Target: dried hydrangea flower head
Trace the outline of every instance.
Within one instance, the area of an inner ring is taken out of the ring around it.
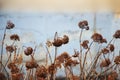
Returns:
[[[108,67],[111,63],[111,62],[109,58],[106,59],[101,61],[103,62],[100,63],[100,67]]]
[[[15,49],[13,46],[6,46],[6,51],[12,53]]]
[[[92,38],[94,42],[96,42],[101,43],[103,39],[102,35],[98,33],[94,33],[91,38]]]
[[[114,61],[116,65],[117,64],[120,64],[120,56],[116,56]]]
[[[20,41],[20,39],[18,35],[16,34],[14,34],[10,36],[10,38],[11,40]]]
[[[32,54],[33,52],[33,48],[32,47],[28,47],[24,50],[24,54],[28,56]]]
[[[47,70],[44,66],[40,66],[36,68],[36,74],[35,72],[37,79],[37,80],[41,80],[41,79],[45,80],[47,77]]]
[[[66,35],[64,35],[62,39],[63,44],[67,44],[69,41],[69,37]]]
[[[78,24],[79,28],[89,30],[88,22],[85,20],[84,21],[80,21]]]
[[[88,46],[89,41],[88,40],[84,40],[81,45],[85,50],[86,48],[87,50]]]
[[[120,38],[120,30],[117,30],[113,36],[113,37],[117,39]]]
[[[0,72],[0,80],[7,80],[7,79],[4,73]]]
[[[8,21],[6,27],[6,29],[11,29],[15,27],[15,25],[10,21]]]

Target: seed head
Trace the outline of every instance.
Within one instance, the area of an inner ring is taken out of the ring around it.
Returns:
[[[108,67],[111,63],[110,59],[109,58],[104,60],[100,63],[100,67]]]
[[[10,36],[10,38],[11,40],[20,41],[20,39],[18,35],[16,34],[14,34]]]
[[[30,55],[33,53],[33,49],[31,47],[27,47],[24,51],[25,55],[29,56]]]
[[[80,21],[78,24],[79,28],[89,30],[88,22],[85,20],[84,21]]]
[[[119,39],[120,37],[120,30],[117,30],[113,36],[114,38]]]
[[[60,38],[58,38],[54,40],[53,44],[55,47],[59,47],[63,44],[63,40]]]
[[[15,50],[13,46],[6,46],[6,51],[10,52],[11,53]]]
[[[66,35],[64,35],[62,39],[63,44],[67,44],[69,41],[69,37]]]
[[[86,48],[87,50],[88,46],[89,41],[88,40],[84,40],[81,45],[85,50]]]
[[[94,33],[91,38],[92,38],[94,42],[96,42],[100,43],[104,40],[103,39],[102,35],[98,33]]]
[[[13,29],[15,27],[14,23],[13,23],[10,21],[8,21],[6,27],[6,29]]]
[[[117,64],[120,64],[120,56],[116,56],[114,61],[116,65]]]

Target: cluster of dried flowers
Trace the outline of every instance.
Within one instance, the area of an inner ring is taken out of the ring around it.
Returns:
[[[107,43],[107,40],[99,33],[95,33],[91,36],[92,42],[89,41],[91,40],[81,40],[82,33],[84,29],[87,30],[89,30],[88,22],[85,19],[84,21],[80,21],[78,24],[79,28],[81,29],[79,41],[80,46],[80,50],[74,50],[74,54],[72,55],[71,55],[66,51],[57,56],[57,48],[61,47],[63,45],[68,44],[69,40],[69,38],[67,35],[63,35],[63,37],[58,37],[58,35],[56,31],[54,39],[51,43],[51,41],[47,41],[46,46],[47,44],[46,48],[48,52],[45,54],[48,54],[46,58],[46,60],[48,60],[50,59],[51,63],[48,62],[50,61],[45,62],[48,64],[42,65],[38,64],[34,57],[35,51],[36,50],[31,47],[25,47],[24,52],[25,55],[29,57],[30,55],[31,59],[30,61],[26,61],[24,65],[23,63],[23,59],[22,54],[18,53],[16,53],[18,49],[16,45],[15,44],[16,41],[20,41],[20,37],[16,34],[11,35],[10,38],[13,42],[11,45],[7,45],[6,47],[6,51],[8,54],[9,52],[7,61],[4,65],[2,62],[2,55],[3,51],[1,51],[1,60],[0,62],[1,66],[0,71],[1,69],[0,76],[0,80],[58,80],[58,78],[56,78],[56,73],[58,73],[58,69],[64,68],[65,70],[65,76],[64,76],[66,80],[119,80],[120,78],[119,76],[120,72],[120,55],[115,55],[115,50],[116,48],[113,42],[112,44],[112,41],[116,39],[120,39],[120,30],[118,30],[114,33],[113,38],[108,44]],[[98,43],[99,48],[103,43],[106,43],[107,45],[104,48],[100,48],[96,54],[94,58],[94,55],[91,60],[92,60],[89,66],[87,68],[87,54],[90,54],[91,49],[92,51],[91,45],[92,47],[93,43]],[[51,55],[53,55],[49,52],[48,48],[52,46],[56,47],[55,48],[55,55],[54,60],[52,60]],[[10,21],[8,21],[5,30],[8,29],[12,29],[16,26]],[[78,70],[79,74],[80,75],[75,75],[73,69],[75,66],[79,66],[81,68]],[[102,71],[97,71],[97,68],[100,68],[101,70]],[[112,59],[108,56],[112,55],[113,54]],[[27,70],[23,71],[23,67],[27,68],[25,69]],[[14,57],[12,60],[11,56],[14,55]],[[5,34],[3,40],[2,43],[3,41],[4,42],[5,36]],[[4,43],[3,44],[2,47],[3,48]],[[83,49],[85,49],[84,51],[83,53]],[[6,70],[9,69],[9,71]],[[4,72],[1,71],[6,71]]]

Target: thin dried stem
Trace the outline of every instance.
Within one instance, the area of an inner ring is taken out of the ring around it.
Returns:
[[[83,71],[84,69],[84,68],[87,56],[88,53],[92,44],[93,44],[93,41],[92,41],[87,50],[85,53],[85,55],[83,63]]]
[[[51,64],[52,64],[52,58],[49,51],[47,45],[46,47],[47,53],[49,56]]]
[[[4,33],[2,41],[1,50],[1,67],[0,72],[2,69],[2,63],[3,51],[4,42],[6,34],[6,28],[5,26]]]
[[[5,62],[5,66],[6,68],[7,64],[11,58],[11,52],[8,58],[6,64]]]

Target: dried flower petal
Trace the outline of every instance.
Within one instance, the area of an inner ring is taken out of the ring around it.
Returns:
[[[14,34],[10,36],[10,39],[13,40],[18,41],[16,40],[20,41],[20,39],[18,35],[16,34]]]
[[[6,29],[11,29],[15,27],[15,25],[10,21],[8,21],[7,24]]]
[[[113,36],[113,37],[117,39],[120,38],[120,30],[117,30]]]
[[[25,55],[27,55],[27,56],[32,54],[33,53],[33,49],[31,47],[27,47],[24,51]]]
[[[100,67],[108,67],[111,63],[110,59],[109,58],[104,60],[100,63]]]

